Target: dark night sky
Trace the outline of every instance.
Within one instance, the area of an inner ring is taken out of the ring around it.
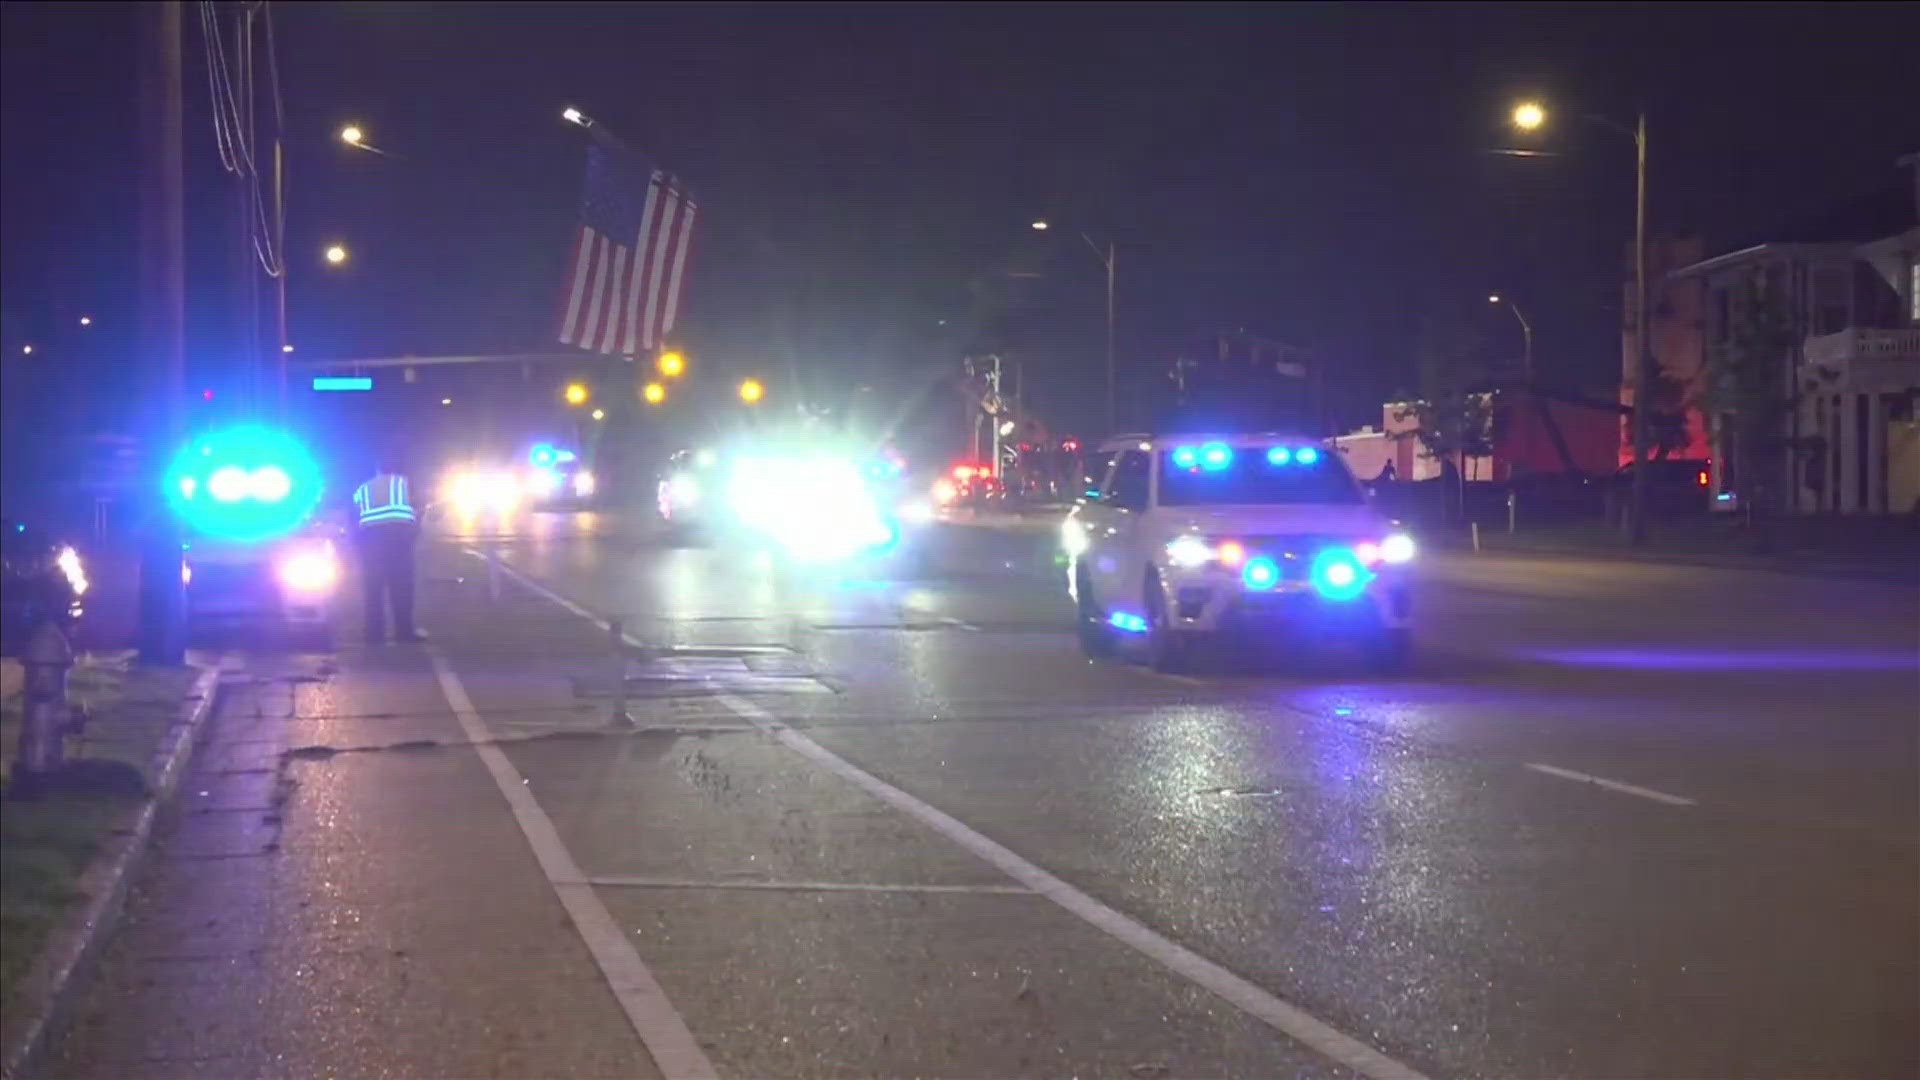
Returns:
[[[1885,181],[1898,154],[1920,148],[1912,15],[1896,5],[1294,5],[826,5],[276,4],[292,152],[293,337],[305,357],[545,350],[580,176],[582,133],[556,120],[572,102],[688,178],[704,209],[683,335],[705,364],[842,376],[944,360],[942,333],[967,321],[970,281],[1035,270],[1011,322],[1035,392],[1070,415],[1099,358],[1101,267],[1071,233],[1026,228],[1038,214],[1118,239],[1124,365],[1153,373],[1182,336],[1238,326],[1318,349],[1355,412],[1406,381],[1414,328],[1423,314],[1478,303],[1490,333],[1518,335],[1482,298],[1490,289],[1516,296],[1535,318],[1542,369],[1600,386],[1617,370],[1617,272],[1632,212],[1631,143],[1574,115],[1651,113],[1654,230],[1741,236]],[[23,340],[61,341],[82,308],[119,327],[131,320],[133,39],[125,6],[5,5],[4,336],[10,358]],[[188,21],[188,140],[194,203],[196,354],[216,353],[226,255],[197,22]],[[1557,110],[1551,158],[1504,158],[1506,109],[1521,94],[1539,94]],[[348,118],[398,158],[353,153],[333,138]],[[325,272],[317,253],[336,236],[356,252],[350,271]]]

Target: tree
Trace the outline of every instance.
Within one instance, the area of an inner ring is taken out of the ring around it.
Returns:
[[[1787,455],[1796,447],[1787,436],[1787,420],[1798,398],[1789,376],[1791,351],[1797,337],[1793,315],[1775,278],[1761,271],[1744,280],[1729,298],[1725,338],[1710,348],[1697,396],[1702,411],[1713,420],[1719,434],[1724,489],[1731,490],[1747,513],[1776,507],[1780,502],[1777,486],[1788,480]]]
[[[1467,318],[1455,317],[1429,318],[1423,322],[1417,354],[1417,397],[1395,417],[1400,420],[1417,419],[1417,426],[1412,433],[1429,456],[1452,465],[1458,482],[1457,504],[1464,515],[1465,460],[1493,453],[1492,395],[1484,390],[1493,373],[1486,351],[1484,337]]]

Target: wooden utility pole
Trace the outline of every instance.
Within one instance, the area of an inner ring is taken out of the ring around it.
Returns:
[[[149,412],[145,440],[146,474],[157,477],[164,471],[166,458],[176,451],[184,436],[184,226],[182,0],[160,0],[135,6],[141,23],[141,55],[137,102],[140,125],[139,238],[139,358],[158,409]],[[179,527],[160,491],[150,489],[140,493],[139,504],[151,507],[143,539],[140,653],[145,663],[175,665],[184,661],[184,594]]]

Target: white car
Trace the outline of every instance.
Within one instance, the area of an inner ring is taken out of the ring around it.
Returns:
[[[1310,638],[1357,637],[1382,668],[1403,665],[1411,651],[1410,564],[1415,556],[1413,539],[1374,509],[1338,454],[1311,438],[1281,434],[1146,436],[1117,452],[1096,497],[1075,508],[1061,528],[1083,645],[1091,655],[1111,654],[1122,641],[1137,640],[1154,667],[1172,671],[1185,665],[1195,646],[1216,635],[1259,636],[1283,631]]]

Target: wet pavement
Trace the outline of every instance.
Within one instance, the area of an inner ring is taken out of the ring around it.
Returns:
[[[650,1076],[659,1061],[686,1075],[1540,1076],[1913,1076],[1920,1063],[1920,596],[1884,586],[1755,572],[1555,558],[1438,556],[1426,560],[1415,670],[1383,679],[1340,652],[1271,657],[1176,678],[1081,657],[1041,533],[949,529],[931,558],[873,573],[793,575],[746,551],[669,546],[603,515],[551,516],[501,539],[494,585],[472,539],[440,537],[422,557],[427,648],[342,646],[336,656],[257,654],[231,685],[173,824],[86,999],[46,1060],[50,1075]],[[617,678],[632,724],[611,721]],[[621,644],[586,616],[621,619]]]

